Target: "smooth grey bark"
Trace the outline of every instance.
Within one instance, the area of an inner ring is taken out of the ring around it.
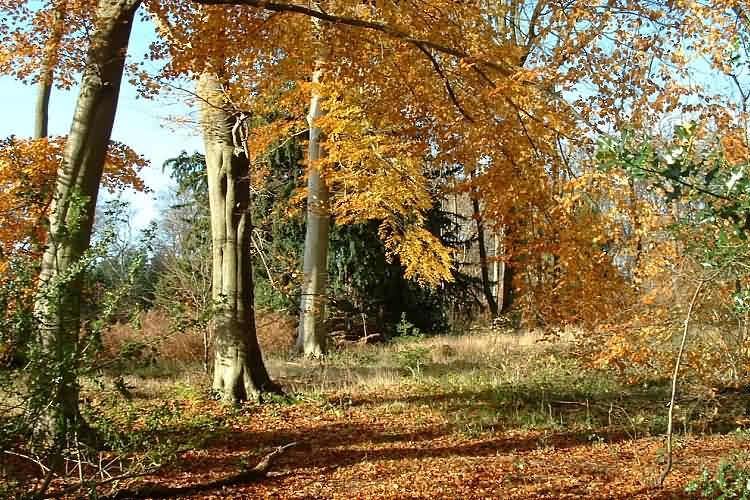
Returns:
[[[203,132],[208,181],[212,246],[212,296],[214,303],[214,316],[212,322],[214,345],[214,365],[213,388],[224,401],[232,403],[259,397],[264,392],[280,392],[280,387],[272,382],[263,361],[256,333],[251,255],[251,233],[249,163],[246,153],[233,135],[237,119],[225,107],[221,83],[217,75],[206,70],[199,79],[197,93],[201,100],[201,126]]]
[[[304,248],[303,279],[301,293],[300,316],[296,351],[307,356],[319,357],[326,352],[327,335],[323,321],[326,298],[327,276],[327,258],[330,223],[330,214],[329,191],[316,163],[326,155],[322,145],[322,131],[315,123],[324,113],[322,107],[322,96],[319,89],[324,73],[328,50],[323,46],[319,51],[312,77],[312,88],[310,108],[307,118],[309,126],[307,218]],[[320,27],[316,25],[316,29],[320,34]]]
[[[63,290],[56,290],[55,282],[73,270],[72,266],[79,262],[89,246],[99,186],[114,121],[127,48],[134,14],[140,4],[140,0],[98,0],[95,25],[92,33],[71,128],[64,149],[62,162],[58,170],[50,213],[48,239],[42,260],[40,275],[40,292],[36,304],[36,311],[42,323],[40,330],[42,345],[53,366],[59,366],[57,376],[52,380],[54,395],[46,411],[45,426],[55,439],[69,437],[81,430],[84,425],[78,406],[79,387],[76,372],[80,323],[81,275],[76,272],[71,279],[67,279]]]
[[[54,6],[52,31],[45,47],[45,52],[43,56],[42,66],[38,84],[37,97],[35,109],[35,117],[33,139],[39,139],[48,136],[49,104],[54,78],[54,70],[58,60],[60,45],[65,29],[65,20],[67,8],[67,0],[58,0]]]

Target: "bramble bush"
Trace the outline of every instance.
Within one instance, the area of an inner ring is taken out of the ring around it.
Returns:
[[[85,276],[107,253],[107,247],[112,241],[113,233],[107,231],[100,235],[82,257],[46,283],[38,283],[39,264],[30,258],[18,256],[5,263],[0,271],[0,351],[2,355],[0,371],[0,465],[11,480],[3,481],[10,490],[2,493],[20,498],[24,495],[42,496],[52,477],[73,473],[75,462],[79,466],[88,454],[97,452],[90,445],[109,447],[107,435],[98,432],[99,421],[92,429],[87,423],[80,428],[92,432],[86,436],[58,428],[64,424],[49,421],[49,407],[59,396],[60,387],[64,380],[89,381],[92,386],[101,388],[105,386],[99,354],[102,346],[102,332],[117,315],[120,301],[127,296],[142,270],[146,257],[146,244],[129,263],[127,274],[118,286],[99,293],[96,307],[84,307],[80,333],[72,346],[46,345],[43,333],[63,295],[79,283],[86,283]],[[35,464],[46,478],[37,492],[29,487],[35,478],[23,471],[27,464]],[[40,309],[39,302],[46,306]]]

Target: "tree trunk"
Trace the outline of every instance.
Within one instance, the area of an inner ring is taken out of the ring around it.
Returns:
[[[301,294],[300,317],[296,348],[298,352],[308,356],[318,357],[325,353],[327,336],[323,322],[324,310],[326,299],[327,273],[327,259],[330,219],[329,191],[316,163],[326,155],[321,145],[322,139],[321,129],[315,123],[323,114],[320,87],[327,58],[327,49],[323,46],[319,51],[312,78],[311,102],[308,117],[309,130],[308,165],[307,226],[304,246],[303,279]],[[320,33],[320,28],[316,23],[316,28]]]
[[[489,275],[489,271],[486,246],[483,219],[480,209],[477,189],[473,187],[472,198],[473,216],[476,222],[477,228],[479,250],[481,274],[483,290],[491,314],[494,319],[498,314],[498,308],[497,303],[493,295]]]
[[[232,136],[236,120],[225,107],[221,84],[216,74],[207,71],[202,74],[198,83],[197,94],[201,99],[201,124],[203,132],[208,181],[212,245],[212,296],[214,303],[214,316],[212,322],[214,345],[214,366],[213,389],[219,393],[224,401],[234,403],[258,397],[264,392],[279,392],[279,387],[272,382],[264,364],[257,339],[254,312],[254,289],[251,259],[251,234],[249,161],[241,144]]]
[[[512,292],[512,271],[506,255],[505,246],[507,228],[503,227],[500,232],[495,234],[495,256],[496,258],[494,272],[495,296],[499,314],[504,314],[508,312],[511,306]]]
[[[499,309],[500,314],[506,314],[511,308],[513,300],[513,291],[512,287],[513,281],[513,268],[510,262],[506,260],[502,264],[501,280],[502,284],[502,290],[500,302],[502,303]]]
[[[34,133],[33,138],[38,139],[48,136],[48,112],[53,80],[53,71],[45,69],[40,78],[38,85],[38,90],[35,111]]]
[[[57,64],[61,41],[65,30],[65,20],[67,8],[67,0],[60,0],[55,3],[54,7],[52,31],[50,37],[45,46],[43,57],[41,72],[39,77],[37,98],[35,110],[35,118],[33,139],[45,138],[48,134],[49,102],[54,79],[54,70]]]
[[[76,378],[80,322],[81,272],[72,267],[78,263],[89,246],[99,186],[115,116],[124,63],[134,14],[140,4],[140,0],[99,0],[97,7],[95,28],[92,34],[72,124],[58,171],[50,214],[48,239],[42,260],[40,276],[40,291],[36,305],[37,314],[41,321],[40,335],[43,348],[56,375],[51,379],[53,395],[44,416],[45,426],[55,439],[70,437],[83,427],[78,404],[79,386]],[[60,279],[64,285],[56,285]]]
[[[493,280],[492,278],[494,292],[493,295],[498,306],[498,311],[501,311],[503,307],[502,300],[501,266],[503,263],[501,260],[500,251],[501,247],[500,242],[500,234],[496,231],[493,236],[493,253],[494,257],[493,268]]]

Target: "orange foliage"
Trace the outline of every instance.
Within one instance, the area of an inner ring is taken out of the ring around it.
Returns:
[[[76,76],[82,69],[88,42],[88,32],[91,28],[91,14],[95,12],[96,0],[52,0],[48,2],[29,2],[25,0],[2,0],[0,4],[0,74],[11,75],[28,84],[38,82],[47,64],[54,70],[54,84],[60,88],[71,89],[76,83]]]
[[[690,62],[705,56],[719,65],[732,45],[738,28],[725,2],[681,3],[668,9],[637,1],[620,10],[607,3],[490,2],[484,4],[447,2],[414,3],[331,0],[321,5],[327,15],[386,26],[387,30],[357,28],[346,22],[325,23],[324,42],[329,50],[323,87],[327,115],[318,123],[326,131],[328,158],[318,164],[332,192],[332,214],[339,223],[382,219],[381,234],[392,252],[417,252],[401,260],[415,264],[410,273],[433,272],[428,282],[449,277],[448,253],[417,231],[438,190],[476,191],[482,202],[485,223],[505,233],[506,258],[516,269],[514,289],[531,317],[545,322],[585,322],[593,324],[634,302],[641,268],[616,261],[641,259],[643,239],[654,216],[625,180],[599,176],[586,156],[603,127],[649,127],[676,110],[701,111],[703,117],[726,121],[726,113],[717,106],[722,99],[688,79]],[[147,4],[164,39],[155,45],[153,56],[168,59],[161,77],[178,78],[207,64],[228,74],[227,100],[262,115],[272,112],[279,117],[254,132],[250,148],[258,154],[271,144],[303,129],[310,76],[320,42],[308,17],[288,12],[268,12],[261,8],[190,6],[181,3]],[[463,167],[455,179],[442,179],[442,186],[429,185],[424,173],[456,165]],[[473,181],[466,175],[476,169],[479,173]]]
[[[305,117],[311,89],[309,79],[322,43],[328,50],[322,91],[326,115],[318,123],[325,132],[327,157],[318,164],[331,190],[332,214],[338,223],[381,220],[380,233],[390,254],[400,257],[408,275],[429,284],[451,277],[450,253],[424,229],[425,214],[441,191],[470,192],[480,200],[486,228],[503,233],[505,256],[515,273],[514,292],[528,319],[541,322],[630,323],[622,317],[654,297],[653,290],[673,287],[672,266],[684,253],[664,239],[664,228],[672,221],[661,195],[623,177],[599,174],[590,158],[596,138],[618,128],[657,129],[664,119],[684,111],[715,127],[730,165],[745,162],[750,154],[743,135],[735,132],[741,121],[741,106],[690,77],[694,61],[709,60],[714,76],[733,75],[729,59],[742,26],[732,8],[746,7],[745,2],[717,0],[663,4],[651,2],[453,2],[399,2],[336,0],[320,1],[321,11],[336,19],[315,31],[309,17],[253,1],[254,7],[197,5],[188,1],[145,1],[145,7],[159,35],[148,57],[134,66],[135,82],[147,96],[163,90],[157,82],[184,79],[210,68],[226,80],[226,102],[267,121],[255,130],[248,144],[261,179],[264,150],[306,129]],[[0,70],[33,81],[34,65],[17,62],[38,60],[47,40],[40,26],[50,26],[49,5],[33,9],[20,0],[2,0],[0,8],[15,15],[0,26]],[[68,2],[69,27],[58,52],[74,62],[77,47],[70,44],[88,23],[84,0]],[[146,72],[146,61],[164,61],[157,75]],[[431,178],[426,172],[457,171],[453,178]],[[273,2],[273,6],[304,9],[304,4]],[[76,64],[58,64],[69,72]],[[45,198],[33,201],[43,207]]]
[[[50,206],[56,173],[62,159],[62,153],[65,142],[64,136],[31,140],[11,138],[0,141],[0,263],[19,253],[40,252],[33,244],[43,242],[46,229],[44,221]],[[129,188],[142,191],[146,188],[138,175],[139,170],[148,165],[149,162],[122,143],[112,142],[106,159],[103,185],[111,191]]]

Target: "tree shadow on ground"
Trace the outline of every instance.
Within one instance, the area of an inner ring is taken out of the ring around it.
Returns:
[[[627,392],[614,392],[578,391],[552,385],[546,386],[507,383],[488,388],[440,391],[428,393],[386,396],[370,395],[352,398],[350,406],[373,407],[398,404],[406,406],[427,406],[442,413],[459,427],[470,428],[473,423],[480,425],[479,430],[488,430],[509,428],[575,430],[584,427],[590,429],[617,427],[627,429],[635,436],[662,431],[667,395],[650,390],[631,390]]]
[[[244,459],[251,463],[272,448],[292,442],[299,443],[278,460],[276,469],[282,471],[279,476],[271,477],[269,485],[315,477],[315,481],[334,482],[339,470],[364,464],[416,461],[432,467],[439,467],[443,458],[448,471],[452,463],[469,464],[468,472],[492,470],[503,476],[483,480],[498,491],[517,486],[534,486],[534,494],[525,498],[596,498],[618,500],[634,498],[634,492],[621,493],[611,489],[595,493],[592,497],[585,478],[577,478],[577,484],[544,487],[553,476],[543,476],[537,472],[514,470],[516,460],[531,457],[545,473],[555,474],[545,469],[555,465],[542,462],[533,452],[543,447],[564,455],[567,449],[591,444],[585,433],[532,433],[523,436],[487,434],[477,439],[449,439],[453,436],[448,428],[439,426],[427,427],[417,431],[393,432],[386,429],[376,430],[365,423],[329,423],[297,431],[248,433],[238,432],[214,444],[209,458],[200,462],[201,470],[226,470],[237,466],[237,455],[231,452],[241,452]],[[670,489],[642,488],[637,494],[644,498],[662,499],[673,498],[689,498],[678,488]],[[618,468],[611,466],[586,470],[587,477],[606,484],[613,478]],[[607,436],[609,443],[628,441],[628,436],[621,433]],[[572,465],[561,459],[561,473]],[[452,459],[479,459],[475,460],[453,462]]]
[[[371,425],[346,423],[329,423],[314,427],[292,431],[242,432],[230,432],[205,448],[218,456],[228,456],[227,460],[218,459],[214,466],[221,467],[237,461],[231,457],[234,451],[252,452],[260,456],[269,449],[293,442],[297,443],[281,461],[290,461],[302,467],[329,468],[346,467],[364,461],[368,462],[438,458],[465,458],[494,457],[519,454],[542,448],[559,450],[591,444],[590,434],[585,432],[529,433],[523,437],[492,434],[488,433],[478,438],[457,437],[448,426],[431,426],[412,431],[396,432],[386,429],[374,429]],[[612,443],[628,440],[628,434],[621,432],[603,433],[603,438]]]

